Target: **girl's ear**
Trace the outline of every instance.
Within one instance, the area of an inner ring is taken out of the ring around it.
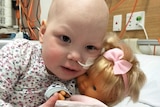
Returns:
[[[42,20],[42,24],[39,31],[39,39],[40,43],[43,43],[43,37],[46,30],[46,20]]]

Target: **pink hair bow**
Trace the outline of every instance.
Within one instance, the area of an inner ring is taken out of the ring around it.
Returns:
[[[126,73],[131,69],[132,65],[131,63],[126,60],[122,59],[124,55],[124,53],[121,49],[117,48],[113,48],[115,49],[111,49],[105,52],[103,55],[105,58],[114,62],[113,71],[115,75],[120,74],[121,74],[124,82],[125,89],[125,93],[127,96],[128,90],[128,81]]]
[[[118,48],[113,48],[115,49],[111,49],[107,51],[102,55],[109,60],[114,62],[114,65],[113,70],[115,75],[118,74],[125,74],[126,73],[131,69],[132,65],[131,63],[123,59],[122,59],[124,55],[123,51],[122,50]]]

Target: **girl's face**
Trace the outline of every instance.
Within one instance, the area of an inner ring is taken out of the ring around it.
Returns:
[[[48,20],[47,24],[43,23],[41,27],[39,40],[42,44],[42,56],[44,60],[44,62],[48,70],[55,75],[60,78],[65,80],[69,80],[81,75],[82,74],[86,72],[86,70],[81,66],[76,62],[78,61],[82,63],[85,63],[88,58],[96,58],[100,53],[102,45],[102,41],[106,31],[105,24],[99,20],[97,22],[97,17],[93,17],[93,12],[91,15],[91,18],[89,12],[83,13],[84,15],[77,15],[77,11],[73,13],[71,10],[66,11],[68,12],[64,12],[49,20]],[[84,17],[85,15],[88,16],[89,17]]]

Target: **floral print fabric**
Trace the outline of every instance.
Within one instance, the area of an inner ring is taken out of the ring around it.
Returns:
[[[3,47],[0,51],[0,107],[6,107],[6,105],[9,107],[36,107],[40,105],[45,102],[45,99],[44,94],[47,88],[55,81],[60,81],[64,83],[67,87],[71,87],[69,91],[74,92],[75,82],[74,80],[68,81],[62,81],[54,75],[52,75],[48,74],[41,55],[41,44],[37,42],[38,43],[34,43],[28,40],[22,39],[18,40],[16,40],[13,42]]]

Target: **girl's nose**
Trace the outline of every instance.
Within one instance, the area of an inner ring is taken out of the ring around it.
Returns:
[[[81,56],[79,52],[75,51],[70,51],[67,57],[67,58],[71,60],[76,61],[80,60],[80,56]]]

